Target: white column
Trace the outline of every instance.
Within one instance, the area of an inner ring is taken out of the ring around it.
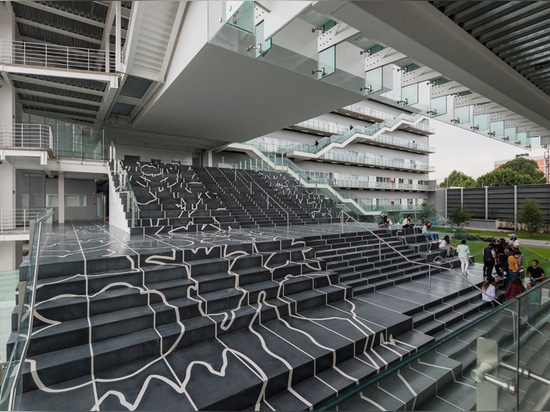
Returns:
[[[14,167],[5,161],[0,164],[0,210],[2,222],[1,223],[4,228],[9,229],[11,225],[15,225],[15,188],[16,172]],[[12,240],[0,241],[0,271],[9,270],[13,270],[18,267],[20,262],[16,261],[16,240]]]
[[[58,223],[61,224],[65,223],[65,212],[64,208],[65,208],[64,196],[65,192],[64,181],[64,174],[63,172],[59,172],[58,179]]]
[[[4,2],[0,3],[0,38],[2,42],[2,53],[6,59],[11,53],[11,43],[15,37],[15,26],[14,15],[11,8],[11,4]],[[0,123],[9,124],[15,123],[15,94],[9,81],[0,81],[0,106],[3,110],[0,110]]]

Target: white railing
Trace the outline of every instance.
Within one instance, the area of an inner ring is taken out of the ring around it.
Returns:
[[[50,126],[41,124],[0,124],[0,147],[4,148],[35,147],[44,148],[53,150],[53,134]]]
[[[42,212],[46,209],[23,209],[1,210],[0,208],[0,233],[3,233],[11,231],[28,231],[30,226],[31,222],[35,220],[38,213]]]
[[[6,64],[27,65],[78,70],[109,72],[110,67],[114,61],[114,52],[110,53],[111,57],[109,59],[110,64],[106,64],[107,58],[105,50],[101,50],[73,47],[69,47],[50,44],[15,41],[0,39],[0,62]]]

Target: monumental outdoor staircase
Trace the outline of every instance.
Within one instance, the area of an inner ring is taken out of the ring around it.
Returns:
[[[421,253],[408,244],[424,237],[416,231],[406,235],[380,230],[299,237],[255,243],[232,243],[211,248],[196,248],[90,260],[61,266],[53,264],[40,266],[33,334],[24,367],[21,409],[60,409],[54,389],[69,396],[80,396],[75,408],[88,409],[97,406],[83,388],[91,379],[106,383],[100,409],[121,410],[121,405],[113,394],[122,393],[129,399],[139,387],[150,395],[140,400],[138,410],[159,407],[146,378],[140,377],[146,371],[169,380],[175,377],[157,370],[159,362],[166,362],[178,377],[174,382],[185,383],[184,400],[180,390],[161,392],[166,408],[231,410],[274,407],[278,409],[306,409],[329,398],[424,346],[453,325],[468,321],[486,311],[472,285],[454,280],[457,275],[448,273],[444,266],[432,263],[441,253],[429,244]],[[433,286],[450,283],[454,292],[444,296],[428,295],[424,304],[410,303],[407,310],[397,302],[402,294],[425,293],[428,275]],[[191,366],[205,362],[223,373],[200,372]],[[458,264],[455,259],[446,262],[450,267]]]

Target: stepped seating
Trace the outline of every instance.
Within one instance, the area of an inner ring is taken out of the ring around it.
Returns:
[[[77,261],[68,275],[59,276],[58,265],[41,265],[37,295],[37,318],[23,374],[24,390],[22,409],[43,409],[50,396],[41,389],[42,385],[58,388],[78,387],[93,374],[109,383],[107,392],[118,388],[126,394],[127,385],[141,387],[145,374],[155,369],[162,354],[183,381],[188,382],[186,401],[176,397],[181,404],[200,409],[245,409],[278,405],[279,409],[306,409],[351,386],[432,341],[434,337],[414,329],[414,315],[376,309],[370,296],[426,277],[426,273],[410,271],[411,261],[427,261],[427,252],[419,252],[404,243],[401,237],[380,230],[390,246],[380,244],[376,234],[359,232],[250,243],[236,243],[208,248],[156,251],[149,255],[112,257],[107,259],[87,260],[85,269]],[[216,358],[224,353],[231,354],[226,365],[225,379],[235,376],[235,385],[221,384],[222,377],[214,373],[186,375],[185,371],[198,361],[221,367]],[[364,276],[372,290],[363,290],[348,273],[370,272]],[[93,408],[95,398],[83,389],[79,395],[83,409]],[[102,409],[121,409],[112,395],[102,402]],[[213,386],[221,389],[206,396],[203,388]],[[143,400],[139,408],[155,407]],[[385,281],[376,277],[371,270],[384,275]],[[242,367],[244,359],[253,369]]]
[[[176,231],[221,230],[238,227],[238,223],[219,199],[209,193],[193,171],[179,165],[152,164],[146,163],[130,163],[126,168],[134,193],[140,207],[139,217],[131,229],[131,234],[146,234],[169,233]],[[129,211],[126,216],[130,218]]]
[[[329,223],[337,220],[338,210],[334,209],[327,200],[306,191],[293,180],[292,184],[293,190],[288,190],[289,184],[282,186],[275,182],[292,180],[280,173],[271,173],[150,163],[128,162],[124,167],[129,177],[129,181],[140,209],[139,215],[130,225],[132,234],[153,234],[191,231],[236,229],[240,227],[247,228]],[[127,192],[121,192],[122,205],[126,205]],[[131,214],[128,210],[126,219],[131,219]]]

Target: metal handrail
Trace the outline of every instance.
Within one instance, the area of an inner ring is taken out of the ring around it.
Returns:
[[[43,148],[53,150],[53,134],[50,126],[43,124],[21,124],[17,123],[13,124],[7,123],[2,123],[0,126],[0,147],[7,148],[17,148],[22,147],[29,148]]]
[[[0,209],[0,233],[9,231],[20,230],[29,230],[31,222],[35,217],[38,213],[42,213],[45,209],[41,208],[35,209],[29,208],[31,209],[14,209],[8,210]]]
[[[482,289],[475,284],[467,278],[463,276],[452,268],[453,267],[448,268],[443,266],[439,264],[433,264],[421,262],[413,261],[403,254],[389,243],[379,236],[365,225],[361,222],[355,219],[354,217],[343,211],[341,213],[341,222],[343,226],[345,217],[347,218],[346,222],[351,221],[363,228],[372,235],[379,241],[380,249],[379,255],[379,259],[381,259],[381,245],[384,244],[389,247],[400,256],[410,263],[417,266],[428,267],[428,290],[431,290],[431,268],[444,269],[458,276],[463,280],[470,284],[473,288],[477,289],[481,293],[483,293]],[[499,303],[497,300],[493,299],[494,302],[498,304]]]
[[[266,192],[264,188],[260,186],[257,182],[253,180],[249,180],[248,183],[252,184],[256,184],[256,185],[267,197],[267,208],[269,208],[269,200],[271,200],[271,202],[275,204],[286,214],[287,218],[287,234],[289,233],[290,221],[289,215],[290,216],[289,212]],[[235,167],[235,179],[237,176],[237,170]],[[240,177],[242,178],[242,174]]]
[[[4,64],[23,65],[28,65],[61,69],[90,71],[99,72],[110,72],[110,68],[114,66],[116,52],[112,51],[108,54],[106,50],[64,46],[52,44],[17,41],[0,39],[0,62]]]

